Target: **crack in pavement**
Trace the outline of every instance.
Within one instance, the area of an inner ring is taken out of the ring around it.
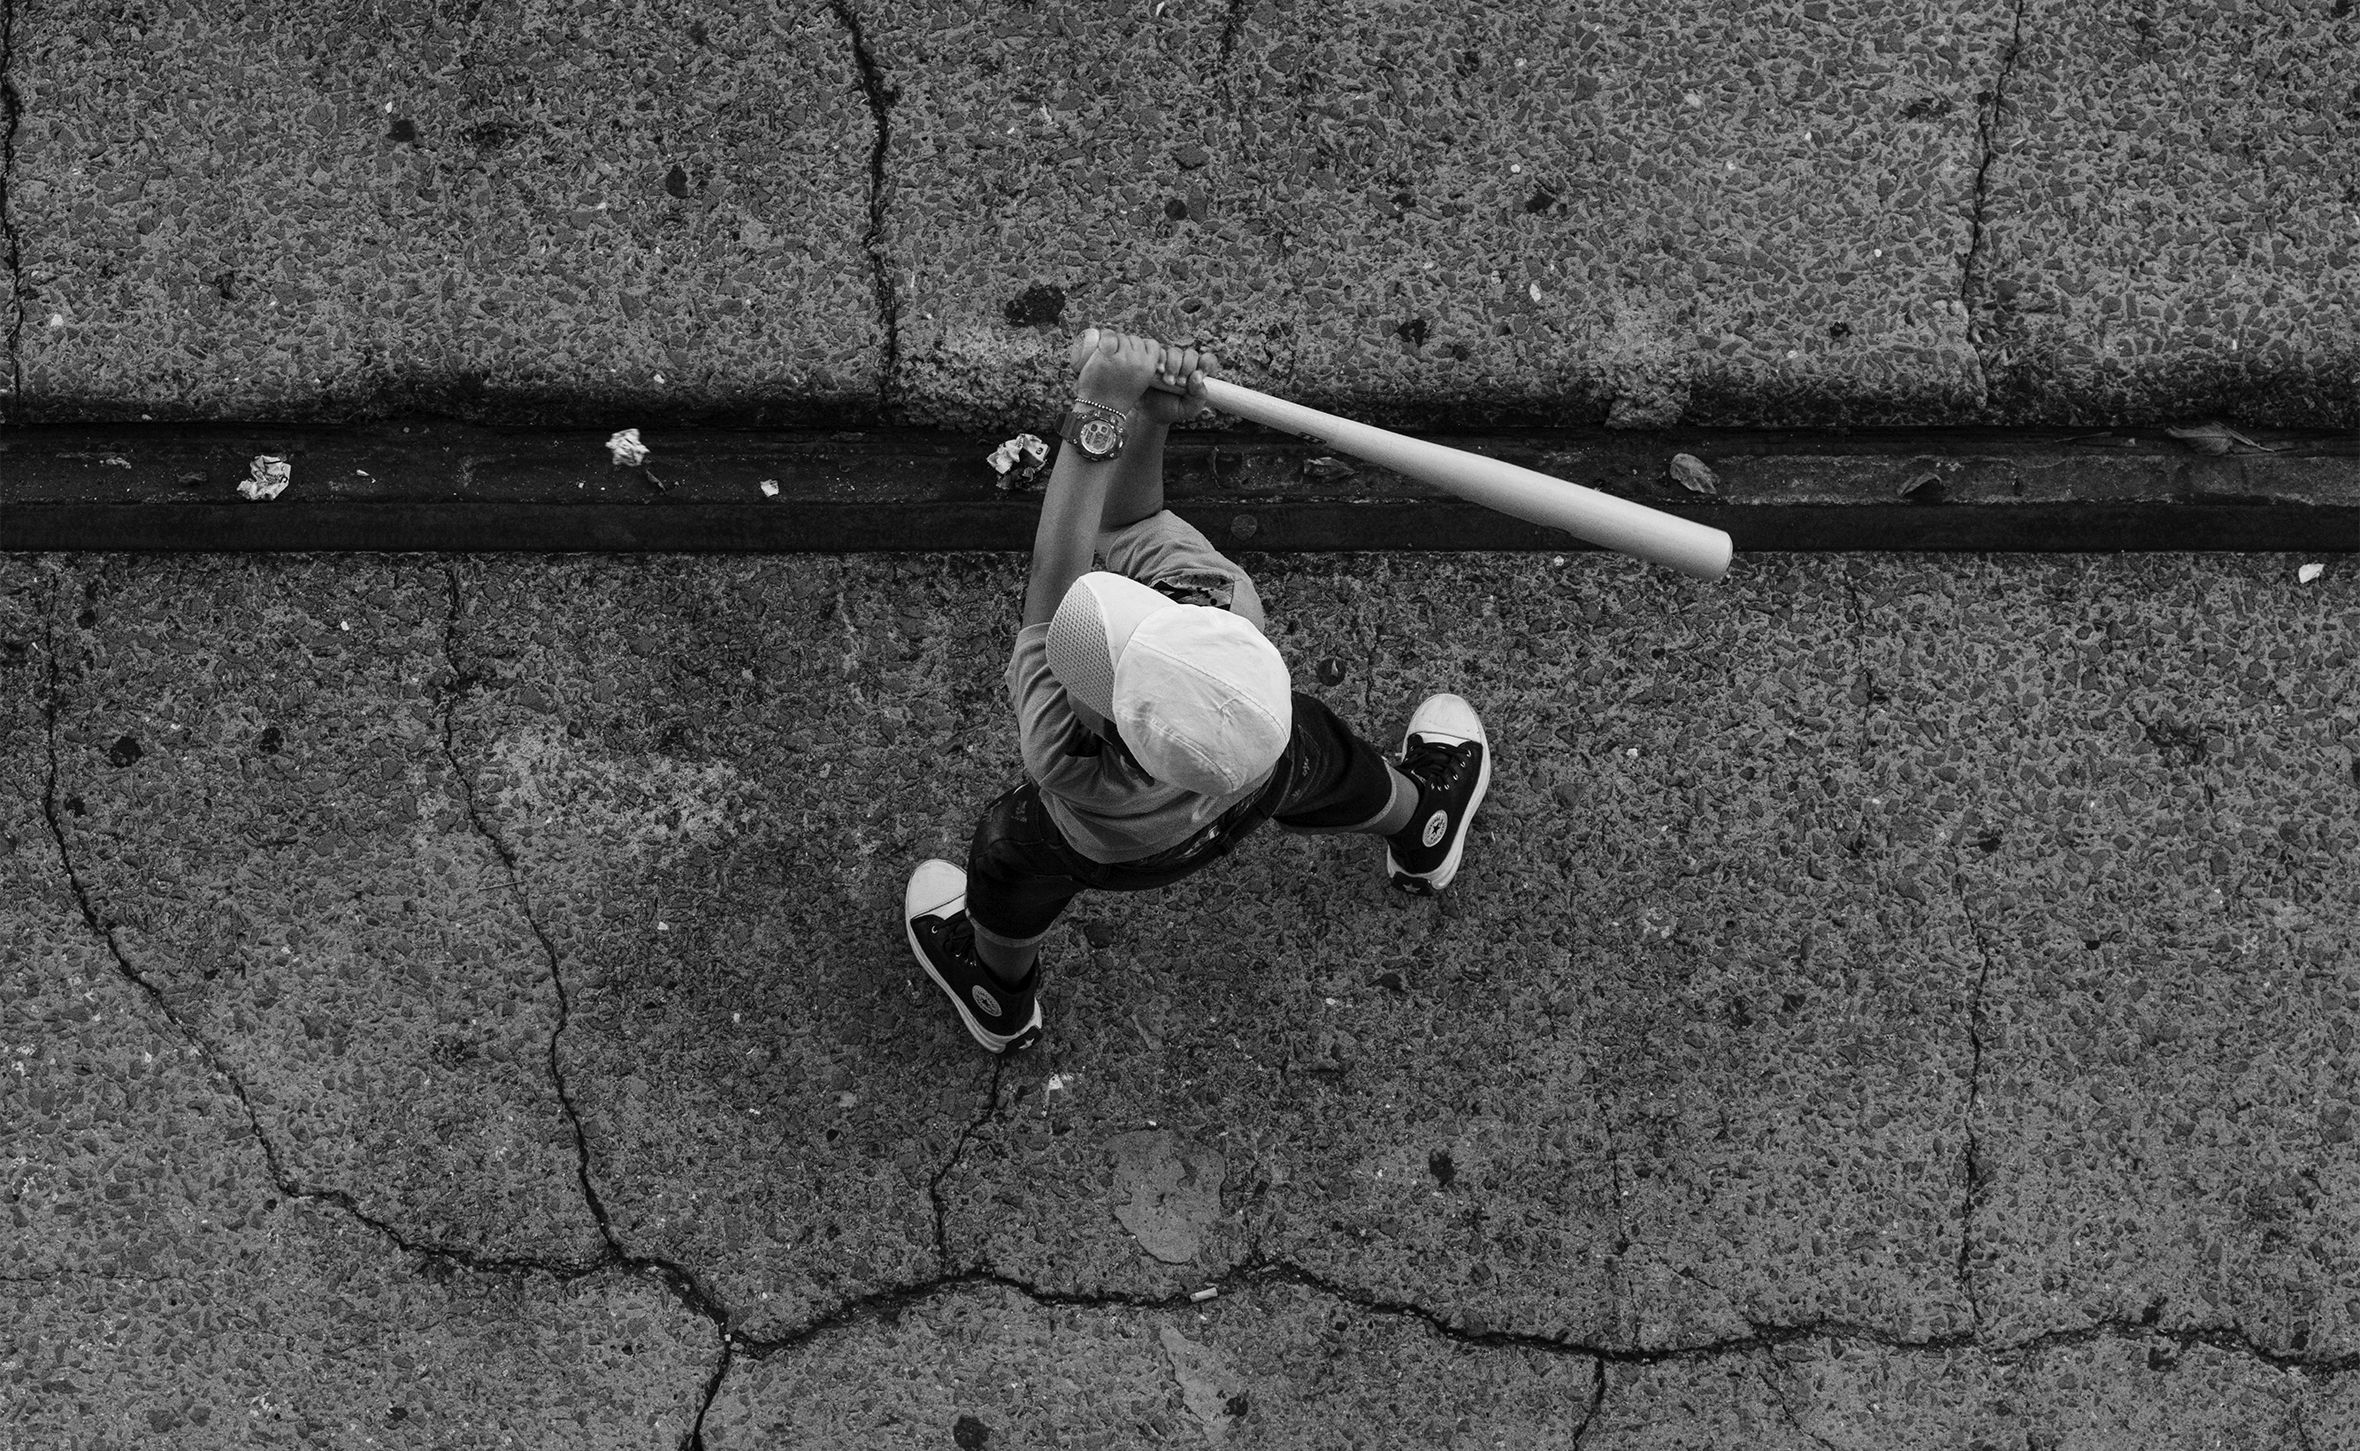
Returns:
[[[1968,1305],[1970,1326],[1979,1332],[1984,1318],[1972,1266],[1979,1188],[1984,1176],[1980,1140],[1976,1125],[1984,1047],[1986,992],[1993,965],[1992,949],[1971,908],[1963,867],[1953,867],[1952,887],[1980,961],[1969,1003],[1967,1019],[1970,1062],[1962,1119],[1965,1138],[1965,1180],[1961,1209],[1961,1239],[1956,1264],[1957,1281]]]
[[[12,408],[21,410],[23,383],[21,344],[26,315],[20,239],[13,216],[17,137],[23,109],[22,100],[14,82],[16,0],[0,0],[0,247],[4,247],[9,284],[10,321],[8,327],[7,359],[9,380],[8,401]]]
[[[1909,1338],[1856,1323],[1824,1320],[1792,1325],[1752,1323],[1745,1335],[1655,1348],[1591,1343],[1526,1330],[1468,1330],[1431,1307],[1368,1293],[1286,1260],[1253,1260],[1206,1278],[1205,1286],[1226,1292],[1289,1284],[1368,1315],[1415,1320],[1439,1338],[1470,1348],[1516,1350],[1591,1361],[1599,1368],[1588,1411],[1593,1419],[1605,1396],[1604,1367],[1673,1365],[1755,1355],[1816,1340],[1906,1354],[1950,1355],[1963,1351],[2011,1361],[2046,1351],[2114,1341],[2218,1349],[2320,1382],[2360,1370],[2360,1352],[2329,1358],[2291,1356],[2261,1348],[2235,1329],[2166,1330],[2133,1320],[2112,1320],[1989,1346],[1973,1331]],[[889,1323],[927,1302],[970,1289],[1003,1289],[1045,1308],[1125,1309],[1151,1313],[1191,1311],[1200,1307],[1191,1290],[1153,1296],[1113,1290],[1060,1290],[1044,1288],[1018,1276],[980,1266],[854,1296],[783,1333],[767,1336],[730,1335],[728,1347],[733,1358],[759,1362],[792,1352],[828,1334],[867,1323]]]
[[[515,854],[479,812],[473,776],[459,760],[454,737],[458,703],[483,677],[461,666],[455,648],[463,609],[457,563],[446,558],[443,569],[449,602],[442,643],[450,684],[437,689],[443,752],[462,791],[468,822],[502,862],[509,892],[543,951],[557,1003],[556,1020],[549,1037],[547,1060],[552,1086],[575,1143],[578,1187],[606,1250],[592,1262],[595,1267],[618,1267],[657,1276],[680,1305],[714,1325],[720,1344],[716,1367],[705,1383],[698,1409],[682,1445],[690,1451],[701,1448],[703,1418],[731,1363],[733,1334],[739,1316],[688,1267],[668,1258],[635,1254],[627,1249],[594,1182],[586,1127],[566,1081],[558,1044],[570,1022],[570,998],[559,951],[533,911]]]
[[[940,1184],[958,1165],[968,1144],[981,1129],[999,1115],[1002,1106],[999,1099],[1007,1062],[1006,1055],[996,1055],[993,1062],[991,1081],[987,1088],[983,1111],[963,1128],[944,1163],[928,1180],[927,1191],[934,1218],[935,1251],[938,1262],[947,1270],[952,1261],[948,1247],[948,1208],[941,1196]]]
[[[511,891],[542,945],[560,1005],[548,1052],[553,1084],[576,1139],[578,1181],[606,1248],[587,1262],[496,1256],[412,1241],[341,1191],[306,1185],[288,1171],[239,1078],[205,1036],[177,1013],[163,990],[140,969],[115,927],[102,919],[75,862],[60,813],[59,733],[66,683],[58,636],[66,579],[53,580],[42,610],[46,661],[45,718],[48,766],[42,805],[63,871],[87,926],[106,944],[122,977],[141,989],[238,1100],[276,1186],[285,1197],[331,1204],[405,1252],[485,1273],[550,1275],[568,1282],[608,1269],[627,1269],[661,1279],[679,1303],[715,1325],[720,1345],[685,1446],[701,1448],[704,1419],[737,1360],[784,1355],[832,1330],[893,1316],[915,1305],[968,1287],[997,1287],[1044,1306],[1179,1311],[1194,1305],[1188,1292],[1151,1296],[1109,1291],[1051,1291],[982,1265],[952,1273],[948,1214],[940,1187],[980,1132],[1000,1111],[1005,1067],[996,1064],[983,1109],[967,1124],[928,1184],[938,1261],[945,1272],[932,1278],[852,1297],[778,1336],[740,1335],[730,1309],[684,1265],[626,1251],[593,1182],[586,1127],[567,1090],[558,1041],[571,1020],[561,955],[534,916],[517,860],[477,807],[473,777],[461,768],[455,739],[456,706],[483,678],[463,665],[462,583],[457,563],[445,561],[444,578],[450,606],[442,639],[449,680],[436,683],[444,753],[462,785],[470,822],[503,861]],[[1253,1257],[1207,1281],[1219,1288],[1294,1285],[1370,1314],[1416,1319],[1442,1339],[1473,1348],[1512,1348],[1593,1361],[1590,1405],[1574,1445],[1604,1404],[1607,1365],[1649,1365],[1752,1353],[1809,1339],[1870,1345],[1901,1353],[1960,1351],[2003,1358],[2104,1341],[2212,1347],[2317,1381],[2360,1369],[2360,1353],[2332,1356],[2291,1355],[2259,1346],[2239,1326],[2167,1331],[2137,1320],[2113,1319],[2008,1343],[1987,1344],[1971,1278],[1963,1281],[1973,1313],[1969,1330],[1911,1340],[1861,1325],[1826,1320],[1796,1325],[1750,1324],[1745,1335],[1687,1345],[1588,1344],[1557,1335],[1510,1329],[1469,1330],[1444,1310],[1364,1292],[1282,1259],[1265,1259],[1257,1246]],[[1981,929],[1967,908],[1964,875],[1953,876],[1968,926],[1984,956],[1970,1023],[1968,1234],[1981,1149],[1972,1132],[1983,1036],[1982,1001],[1992,962]],[[1969,1238],[1962,1233],[1962,1277]],[[1856,641],[1865,626],[1855,609]],[[1860,593],[1846,580],[1856,608]]]
[[[1581,1423],[1576,1427],[1569,1441],[1569,1451],[1579,1451],[1588,1432],[1592,1428],[1603,1405],[1607,1389],[1606,1365],[1602,1360],[1592,1360],[1592,1383]]]
[[[118,925],[102,918],[76,864],[59,813],[58,788],[59,769],[58,730],[63,688],[56,624],[62,579],[44,604],[46,774],[42,808],[67,884],[86,927],[106,946],[120,976],[140,990],[237,1101],[263,1157],[266,1170],[281,1197],[332,1205],[407,1253],[456,1264],[472,1271],[503,1274],[542,1273],[570,1282],[607,1267],[599,1261],[575,1262],[538,1257],[489,1255],[462,1247],[415,1241],[362,1207],[354,1196],[343,1190],[306,1183],[288,1168],[255,1107],[242,1077],[229,1065],[219,1047],[180,1014],[162,988],[134,963],[122,943]]]
[[[1790,1401],[1784,1383],[1776,1373],[1775,1359],[1761,1369],[1761,1378],[1785,1418],[1798,1434],[1829,1451],[1841,1451],[1833,1442],[1813,1432],[1806,1427]]]
[[[1989,398],[1989,371],[1985,356],[1986,346],[1976,312],[1980,265],[1984,260],[1988,174],[1998,152],[1996,136],[2006,102],[2006,91],[2021,52],[2024,21],[2030,0],[2015,0],[2011,34],[2001,54],[1999,72],[1991,89],[1978,98],[1982,103],[1977,123],[1979,154],[1973,185],[1968,249],[1961,259],[1959,294],[1969,343],[1975,361],[1978,387],[1987,406]]]
[[[886,166],[891,140],[891,108],[900,100],[900,89],[886,85],[860,20],[847,0],[829,0],[830,9],[849,34],[865,98],[873,118],[876,133],[870,156],[868,210],[870,223],[862,243],[869,256],[874,290],[885,335],[876,391],[876,405],[879,418],[890,418],[900,378],[899,299],[885,245],[887,190]]]
[[[1230,0],[1219,43],[1220,68],[1226,73],[1232,62],[1236,44],[1248,17],[1253,0]]]
[[[1620,1331],[1636,1336],[1638,1327],[1636,1306],[1629,1305],[1626,1261],[1633,1241],[1624,1203],[1627,1193],[1608,1103],[1603,1090],[1603,1075],[1592,1066],[1584,1073],[1600,1123],[1601,1141],[1609,1171],[1609,1187],[1617,1229],[1607,1280],[1610,1322]],[[1626,1307],[1631,1312],[1628,1324],[1625,1319]]]

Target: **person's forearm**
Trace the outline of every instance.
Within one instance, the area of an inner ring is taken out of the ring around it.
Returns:
[[[1165,506],[1163,478],[1165,445],[1169,426],[1147,418],[1143,410],[1133,413],[1124,451],[1110,466],[1113,471],[1104,506],[1102,528],[1113,531],[1161,512]]]
[[[1023,622],[1025,626],[1050,621],[1072,582],[1089,570],[1116,471],[1130,452],[1127,446],[1122,458],[1105,462],[1090,461],[1071,443],[1061,448],[1047,484],[1036,530]]]

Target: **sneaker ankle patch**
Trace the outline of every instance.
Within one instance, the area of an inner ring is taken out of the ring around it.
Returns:
[[[997,1017],[1001,1015],[1003,1010],[998,1000],[981,985],[977,984],[970,987],[970,996],[979,1008],[988,1016]]]
[[[1421,840],[1424,847],[1431,848],[1439,844],[1448,831],[1448,813],[1444,810],[1437,810],[1428,818],[1421,835]]]

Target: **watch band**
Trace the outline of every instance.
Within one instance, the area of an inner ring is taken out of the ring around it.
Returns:
[[[1098,462],[1110,461],[1121,454],[1126,436],[1128,415],[1111,407],[1077,398],[1071,404],[1059,428],[1059,436],[1079,449],[1085,458]]]

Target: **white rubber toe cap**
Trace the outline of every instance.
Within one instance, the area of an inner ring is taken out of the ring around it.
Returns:
[[[1404,737],[1415,735],[1450,743],[1473,741],[1484,744],[1488,751],[1488,741],[1479,717],[1470,703],[1456,694],[1439,693],[1424,700],[1412,714]]]
[[[928,859],[915,868],[905,891],[905,919],[931,915],[946,909],[955,910],[963,904],[967,876],[962,868],[940,859]]]

